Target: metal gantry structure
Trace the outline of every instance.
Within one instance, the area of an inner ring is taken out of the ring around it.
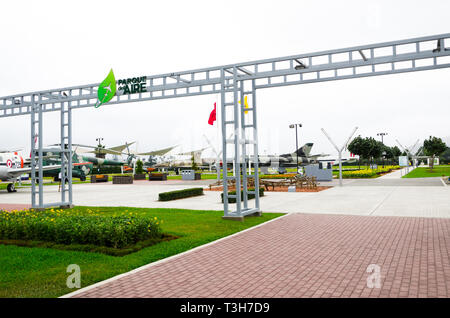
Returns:
[[[221,117],[223,150],[222,155],[224,171],[222,179],[224,187],[224,217],[242,219],[245,215],[260,213],[258,174],[258,146],[256,100],[256,90],[265,88],[375,76],[444,68],[450,67],[450,33],[438,35],[304,54],[213,67],[194,70],[147,76],[146,81],[147,92],[123,95],[119,92],[106,105],[209,94],[221,94]],[[97,83],[0,97],[0,118],[31,114],[32,178],[32,208],[44,208],[50,206],[72,206],[72,139],[72,110],[80,108],[97,106]],[[51,203],[44,203],[43,193],[42,172],[43,155],[44,151],[59,152],[63,167],[61,175],[62,185],[61,202]],[[44,149],[42,141],[43,133],[43,112],[61,111],[61,148]],[[227,199],[233,196],[229,194],[227,183],[230,179],[235,179],[236,191],[236,206],[232,212]],[[248,178],[255,178],[254,207],[249,207],[248,196]],[[227,165],[230,161],[234,163],[235,172],[233,177],[227,175]],[[245,108],[243,101],[246,95],[249,99],[249,107]],[[36,190],[36,171],[38,171],[39,186]],[[231,128],[234,138],[226,138]],[[253,170],[246,168],[246,163],[253,164]],[[34,141],[38,135],[37,148]],[[36,194],[39,199],[36,203]]]

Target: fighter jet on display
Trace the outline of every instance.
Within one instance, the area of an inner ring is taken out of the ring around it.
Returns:
[[[279,170],[284,170],[288,167],[297,167],[297,159],[298,161],[298,165],[301,166],[317,163],[321,160],[317,159],[320,157],[330,156],[327,154],[322,154],[310,155],[310,152],[313,146],[313,143],[307,143],[292,153],[288,153],[280,155],[259,155],[259,167],[279,167]]]
[[[21,175],[31,172],[31,167],[24,167],[24,161],[23,157],[16,152],[0,152],[0,181],[6,182],[10,182],[7,187],[7,192],[16,192],[15,187],[15,183],[17,182]],[[43,171],[53,170],[61,167],[59,164],[54,166],[44,166]]]
[[[156,150],[148,152],[144,152],[130,151],[128,146],[127,149],[127,153],[122,153],[123,155],[127,155],[127,161],[124,167],[124,171],[134,171],[136,163],[139,159],[143,162],[143,168],[148,170],[150,168],[155,168],[155,165],[157,165],[157,159],[155,158],[160,158],[179,145],[174,146],[169,147],[162,149]],[[143,156],[149,156],[148,160],[145,160],[145,158],[140,158]]]
[[[183,159],[173,159],[173,155],[171,160],[166,161],[152,165],[155,168],[181,169],[190,169],[192,166],[192,157],[198,168],[203,168],[208,167],[215,162],[216,158],[201,158],[202,152],[210,147],[206,147],[201,149],[175,154],[174,156],[183,156],[189,158]]]
[[[3,152],[0,155],[0,181],[10,182],[7,187],[7,192],[16,192],[15,184],[23,174],[30,174],[32,170],[30,164],[32,159],[25,159],[16,152],[13,153]],[[43,177],[53,177],[55,181],[59,179],[59,175],[61,171],[61,167],[59,155],[55,152],[43,152]],[[86,181],[86,176],[90,174],[93,168],[93,164],[91,162],[87,162],[80,156],[76,154],[73,154],[72,161],[73,168],[72,169],[72,178],[78,178],[82,181]],[[36,175],[38,171],[36,168]]]

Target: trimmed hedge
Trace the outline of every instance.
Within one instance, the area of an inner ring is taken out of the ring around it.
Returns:
[[[109,216],[89,210],[88,213],[69,212],[51,209],[42,212],[30,211],[18,211],[8,212],[0,210],[0,240],[10,240],[41,241],[67,245],[72,244],[87,244],[115,248],[121,248],[135,244],[138,242],[156,238],[161,238],[162,234],[159,220],[139,217],[134,213],[125,213],[115,216]]]
[[[159,193],[159,201],[168,201],[173,200],[190,197],[196,196],[203,195],[203,188],[190,188],[188,189],[176,190],[174,191]]]
[[[260,197],[264,196],[264,188],[260,187],[259,191],[259,195]],[[231,203],[236,203],[236,198],[228,198],[228,202]],[[254,199],[255,195],[253,194],[248,194],[248,199]],[[231,195],[235,195],[236,193],[236,191],[229,191],[228,194]],[[222,203],[224,202],[223,197],[223,191],[221,194],[221,199]],[[253,191],[256,189],[252,188],[249,188],[248,191]],[[241,189],[241,200],[243,197],[243,192]]]
[[[121,173],[121,167],[119,166],[102,166],[92,169],[91,173],[92,175],[101,174],[108,174],[117,173]]]

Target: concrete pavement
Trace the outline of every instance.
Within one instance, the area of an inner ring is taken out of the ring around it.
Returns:
[[[335,186],[330,189],[319,192],[307,193],[265,192],[265,196],[261,198],[261,205],[263,212],[281,212],[304,213],[365,215],[435,217],[450,218],[450,187],[445,187],[439,178],[407,179],[394,178],[390,179],[344,180],[344,187]],[[220,191],[206,191],[204,196],[164,202],[157,201],[158,193],[192,187],[205,186],[211,182],[210,180],[194,181],[187,183],[180,180],[171,180],[164,182],[136,181],[131,185],[115,185],[111,183],[99,184],[74,184],[74,205],[101,206],[121,206],[215,210],[222,210],[223,206],[220,200]],[[30,204],[30,188],[23,188],[14,193],[0,192],[0,208],[2,203],[14,204]],[[45,202],[60,202],[60,194],[57,186],[45,186]],[[330,184],[337,185],[337,180],[333,180]]]

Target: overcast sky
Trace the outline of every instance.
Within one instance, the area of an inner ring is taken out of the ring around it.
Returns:
[[[450,32],[449,1],[232,1],[46,1],[35,1],[6,1],[2,3],[0,23],[0,96],[34,91],[101,82],[112,67],[117,78],[159,74],[288,55],[299,54]],[[376,137],[377,132],[388,132],[384,143],[393,146],[396,139],[408,146],[431,135],[442,137],[450,145],[449,69],[439,70],[258,90],[258,110],[260,153],[278,153],[293,152],[295,145],[295,134],[288,126],[291,122],[300,122],[299,143],[314,142],[313,153],[336,153],[319,128],[325,128],[340,146],[355,126],[359,127],[357,134]],[[179,152],[207,146],[203,133],[213,140],[217,138],[217,128],[206,124],[214,102],[221,100],[217,94],[194,97],[105,106],[73,111],[73,143],[95,144],[96,137],[103,137],[105,145],[110,147],[129,141],[138,141],[138,151],[148,151],[180,144]],[[0,148],[23,147],[29,150],[30,116],[0,119]],[[59,113],[45,114],[44,143],[59,143]]]

